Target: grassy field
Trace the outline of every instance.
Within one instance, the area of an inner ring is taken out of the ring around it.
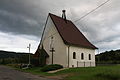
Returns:
[[[43,76],[54,76],[63,77],[63,80],[120,80],[120,65],[114,65],[112,66],[99,66],[95,67],[81,68],[73,68],[67,69],[54,73],[41,72],[40,69],[42,68],[37,67],[25,70],[23,70],[21,71],[29,72],[33,74],[35,74]]]
[[[65,77],[64,80],[120,80],[120,65],[115,65],[117,66],[100,66],[93,68],[73,68],[61,71],[56,73],[57,74],[69,74],[70,76]]]

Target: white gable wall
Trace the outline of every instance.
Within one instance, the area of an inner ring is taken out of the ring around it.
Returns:
[[[67,58],[66,49],[67,47],[64,43],[55,26],[52,21],[50,17],[48,17],[48,20],[46,26],[44,38],[43,43],[44,48],[48,54],[49,56],[48,60],[47,58],[47,63],[50,64],[52,63],[52,54],[51,56],[52,52],[51,54],[50,49],[51,38],[53,35],[53,46],[55,50],[54,54],[53,55],[53,64],[60,64],[64,66],[65,67],[67,67]]]

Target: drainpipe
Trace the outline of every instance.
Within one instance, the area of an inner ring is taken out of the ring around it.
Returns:
[[[68,45],[68,69],[69,67],[69,51],[70,45]]]

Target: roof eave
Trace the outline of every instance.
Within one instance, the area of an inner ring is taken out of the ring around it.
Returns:
[[[72,44],[65,41],[64,43],[67,45],[72,46],[84,48],[93,49],[98,49],[98,48],[94,46],[92,47],[80,45],[76,44]]]

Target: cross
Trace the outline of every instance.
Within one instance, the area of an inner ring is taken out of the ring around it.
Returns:
[[[30,59],[30,52],[31,44],[28,45],[30,46],[26,47],[29,49],[29,66],[31,64]]]
[[[52,65],[53,63],[53,52],[55,52],[54,48],[53,48],[49,51],[52,52]]]

